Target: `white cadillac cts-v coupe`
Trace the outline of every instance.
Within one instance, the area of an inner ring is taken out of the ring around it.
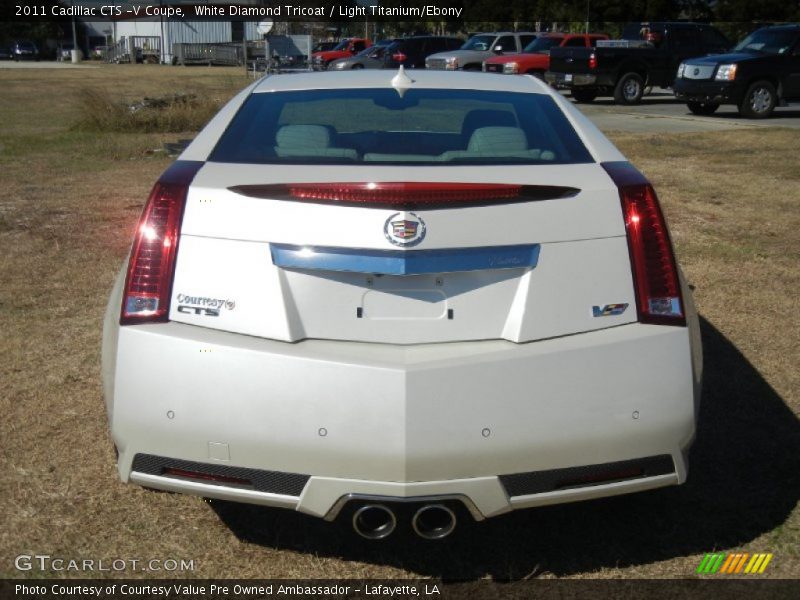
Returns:
[[[105,321],[103,347],[104,390],[121,479],[147,487],[291,509],[331,520],[344,517],[366,538],[383,539],[402,523],[428,539],[448,536],[460,513],[479,520],[517,509],[614,495],[683,483],[687,473],[687,453],[695,434],[702,366],[697,317],[674,255],[653,187],[587,119],[547,85],[531,77],[416,71],[412,73],[369,71],[268,76],[241,92],[212,120],[154,186],[137,229],[128,263],[113,289]]]

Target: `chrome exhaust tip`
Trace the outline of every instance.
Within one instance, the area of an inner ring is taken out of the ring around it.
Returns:
[[[440,504],[430,504],[419,508],[414,515],[412,521],[412,526],[416,534],[425,539],[432,540],[437,540],[445,538],[453,532],[456,526],[457,521],[455,513],[451,509],[444,505]]]
[[[394,512],[386,506],[379,504],[367,504],[355,511],[352,521],[353,528],[357,534],[364,538],[372,540],[377,540],[386,538],[395,530],[397,522]]]

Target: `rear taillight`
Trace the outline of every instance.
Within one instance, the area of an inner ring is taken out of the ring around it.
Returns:
[[[120,323],[124,325],[136,323],[167,321],[173,276],[182,216],[189,185],[203,163],[195,161],[177,161],[167,169],[154,186],[137,227],[131,253],[123,295]]]
[[[610,162],[602,164],[619,189],[627,234],[637,300],[639,320],[644,323],[674,325],[686,325],[678,271],[667,228],[655,191],[645,177],[628,162]]]
[[[392,59],[397,62],[403,62],[408,58],[405,54],[401,52],[397,52],[392,55]]]
[[[597,67],[597,59],[595,53],[592,53],[591,55],[590,53],[588,65],[590,69],[596,69]]]

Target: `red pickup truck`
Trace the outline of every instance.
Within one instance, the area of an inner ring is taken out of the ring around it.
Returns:
[[[483,71],[488,72],[510,74],[531,74],[544,79],[544,74],[549,68],[550,59],[549,52],[551,47],[593,47],[597,41],[609,39],[607,35],[594,33],[590,34],[546,33],[539,35],[518,54],[508,54],[487,59],[483,63]]]
[[[332,61],[343,58],[355,55],[373,45],[369,39],[363,38],[349,38],[340,41],[333,49],[327,51],[317,52],[312,54],[312,68],[315,70],[325,70]]]

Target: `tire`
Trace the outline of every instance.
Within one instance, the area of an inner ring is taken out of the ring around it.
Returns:
[[[545,81],[544,72],[540,71],[529,71],[527,74],[531,75],[536,78],[542,81]]]
[[[742,116],[755,119],[767,118],[772,114],[777,102],[777,93],[774,86],[770,82],[761,80],[752,84],[748,89],[739,105],[739,111]]]
[[[481,71],[482,68],[480,64],[476,64],[472,63],[474,64],[469,64],[464,66],[462,70],[465,71]]]
[[[357,63],[352,66],[352,70],[364,69],[364,65],[362,64]]]
[[[710,115],[716,112],[719,107],[719,104],[710,103],[694,102],[688,102],[687,106],[692,113],[696,115]]]
[[[638,73],[630,72],[620,77],[614,91],[614,99],[617,104],[626,105],[634,105],[640,103],[645,88],[644,79]]]
[[[571,91],[571,96],[579,103],[589,103],[593,101],[597,96],[597,91],[593,89],[574,89],[574,87]]]

